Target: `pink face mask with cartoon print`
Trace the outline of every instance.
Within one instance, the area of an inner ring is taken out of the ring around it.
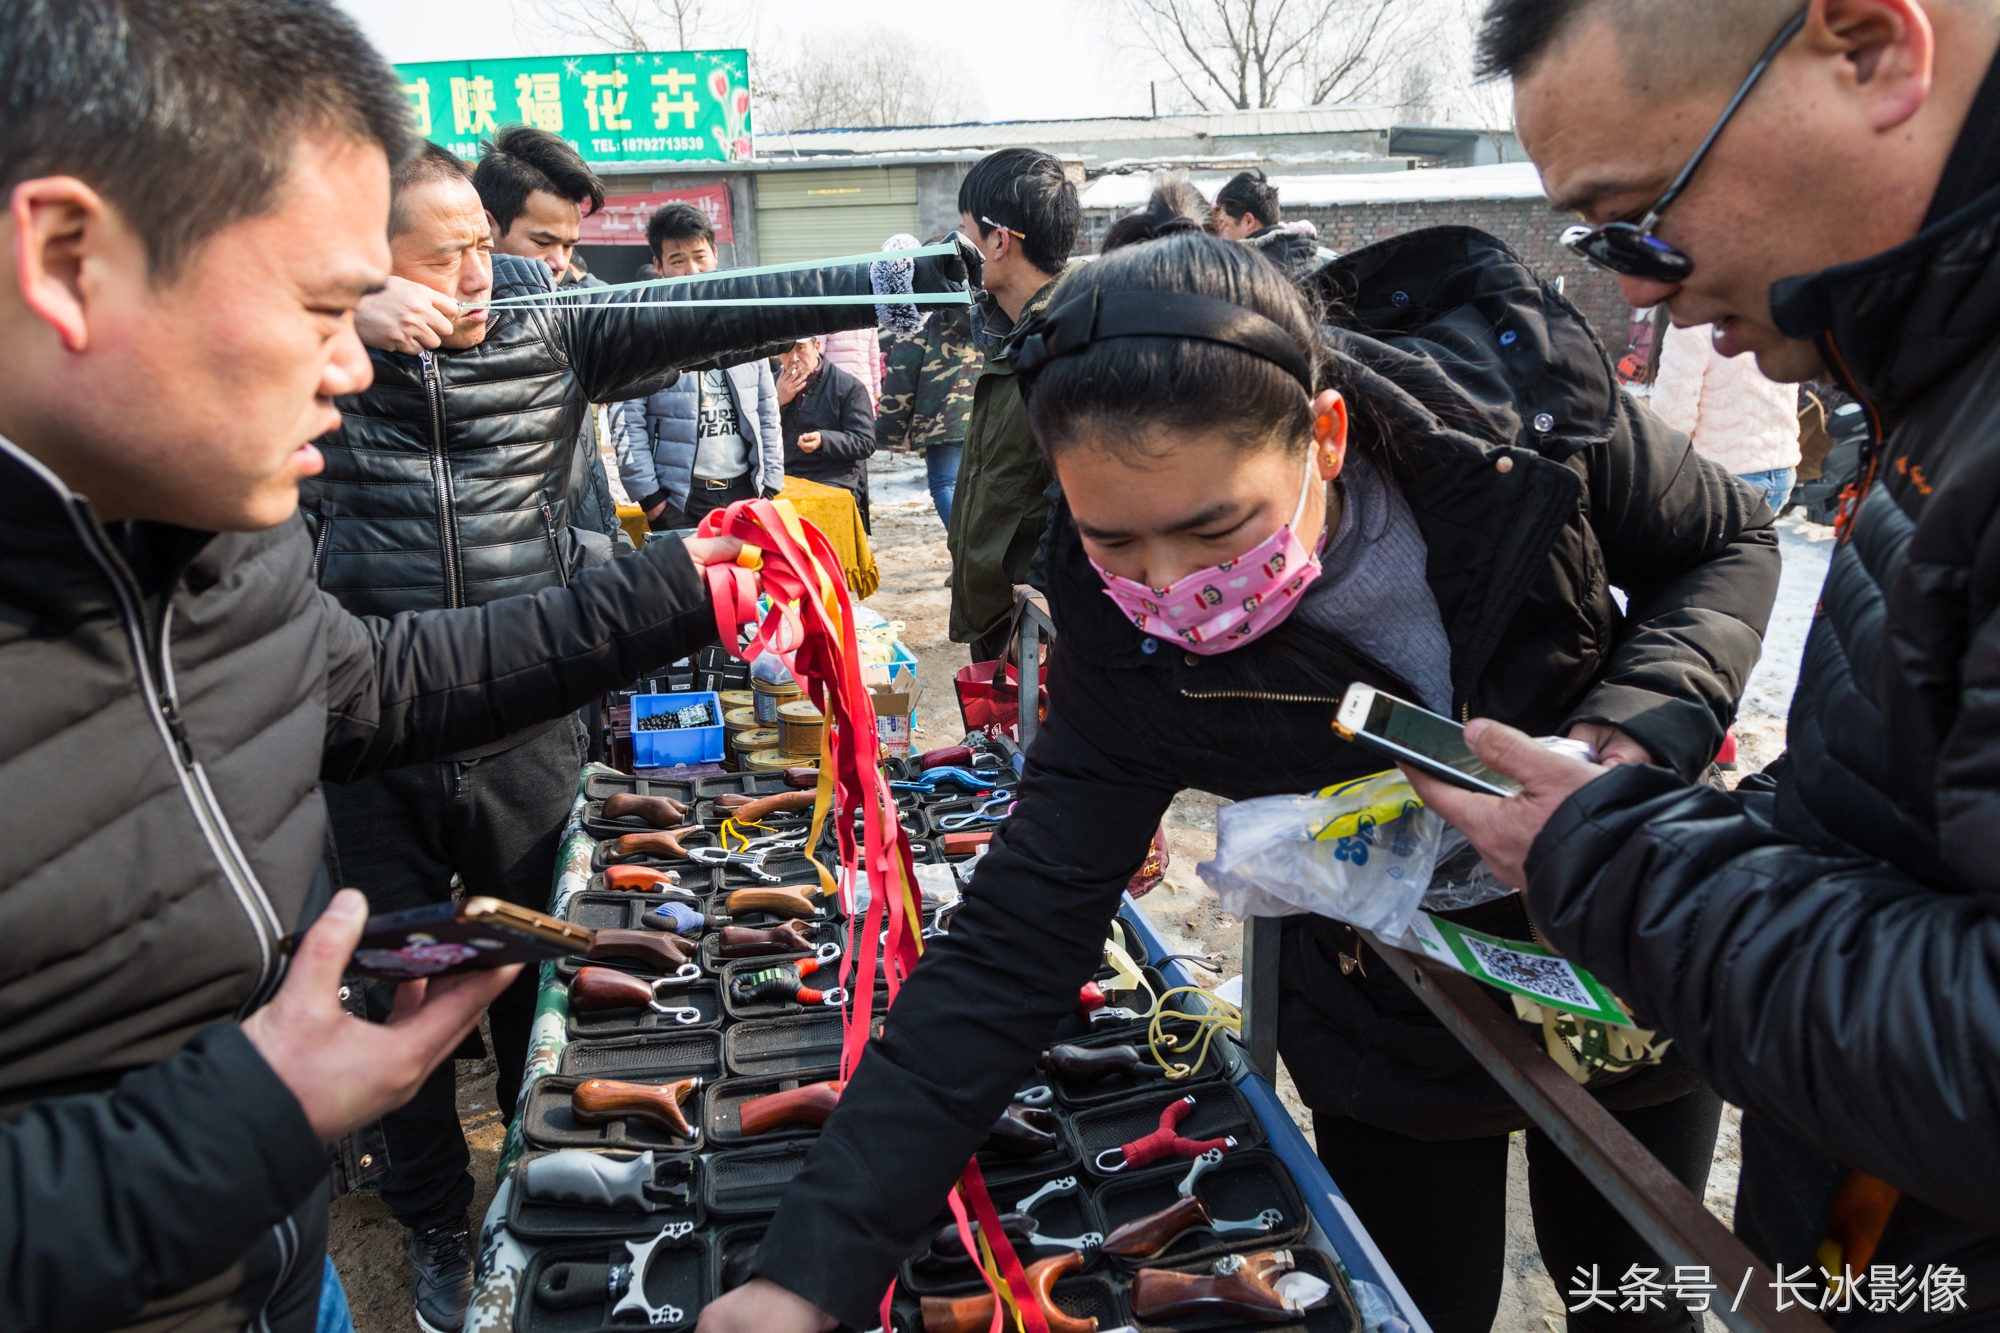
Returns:
[[[1232,560],[1186,576],[1164,589],[1153,589],[1140,582],[1112,574],[1092,560],[1110,598],[1141,632],[1166,638],[1199,655],[1219,654],[1247,644],[1280,624],[1293,609],[1303,591],[1321,572],[1317,551],[1309,551],[1295,535],[1314,477],[1311,455],[1293,519],[1255,547]]]

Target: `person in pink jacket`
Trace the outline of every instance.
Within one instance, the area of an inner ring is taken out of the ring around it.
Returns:
[[[1781,513],[1796,480],[1796,466],[1800,460],[1797,385],[1776,383],[1762,375],[1752,354],[1726,359],[1713,348],[1710,325],[1668,328],[1650,404],[1654,412],[1670,425],[1689,434],[1696,452],[1766,493],[1774,515]]]
[[[882,382],[882,369],[878,330],[874,326],[864,329],[848,330],[826,336],[821,339],[823,358],[850,374],[868,390],[868,403],[872,414],[880,395]]]

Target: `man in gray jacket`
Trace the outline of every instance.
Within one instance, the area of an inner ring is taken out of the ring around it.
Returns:
[[[367,388],[374,370],[353,332],[352,311],[388,274],[389,165],[405,158],[410,110],[391,71],[328,0],[0,0],[0,183],[10,203],[0,299],[0,585],[0,1096],[0,1331],[314,1329],[327,1274],[327,1144],[408,1100],[518,969],[410,984],[385,1025],[354,1021],[336,994],[368,909],[360,893],[332,894],[321,784],[474,747],[569,712],[593,695],[712,641],[716,627],[694,559],[733,559],[735,542],[665,543],[535,593],[462,608],[357,618],[312,585],[312,545],[295,513],[299,483],[323,466],[314,441],[339,424],[334,401]]]
[[[622,484],[645,512],[652,531],[693,528],[708,513],[741,499],[775,496],[784,482],[784,447],[776,386],[766,356],[758,355],[734,365],[694,368],[658,393],[612,406],[626,427],[617,447]],[[657,209],[648,226],[655,275],[670,278],[715,271],[719,263],[711,222],[697,207],[674,202]]]

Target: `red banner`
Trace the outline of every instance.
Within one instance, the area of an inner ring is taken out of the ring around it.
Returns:
[[[718,244],[733,243],[733,229],[728,186],[719,183],[699,188],[635,195],[616,195],[607,197],[603,208],[582,220],[580,243],[592,245],[645,245],[647,225],[653,213],[662,205],[673,202],[690,203],[701,209],[710,218]]]

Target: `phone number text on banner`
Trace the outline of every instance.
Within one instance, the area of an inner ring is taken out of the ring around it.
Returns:
[[[742,161],[755,156],[746,50],[621,53],[408,64],[396,66],[416,131],[467,161],[477,158],[480,140],[511,124],[526,124],[562,136],[589,162]]]

